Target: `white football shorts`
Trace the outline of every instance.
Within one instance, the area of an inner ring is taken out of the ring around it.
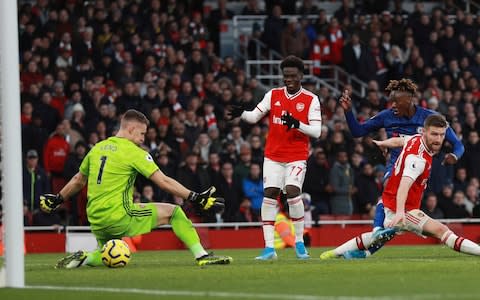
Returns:
[[[414,209],[406,212],[405,215],[405,224],[397,224],[396,227],[401,231],[407,231],[412,232],[418,235],[423,237],[423,226],[431,218],[422,211],[418,209]],[[395,212],[385,207],[385,216],[384,225],[388,224],[395,216]]]
[[[306,162],[305,160],[290,162],[278,162],[265,158],[263,166],[263,172],[264,188],[273,187],[283,189],[287,185],[291,185],[296,186],[302,189],[303,184],[306,172]]]

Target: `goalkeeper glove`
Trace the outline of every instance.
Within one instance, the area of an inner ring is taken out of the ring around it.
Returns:
[[[294,128],[298,129],[300,125],[300,121],[296,119],[287,111],[286,113],[281,116],[281,120],[283,125],[287,126],[287,131],[288,131],[293,128]]]
[[[41,210],[47,213],[50,213],[56,210],[64,201],[63,197],[59,194],[53,195],[55,194],[45,194],[40,196],[40,206]]]
[[[240,105],[231,105],[229,109],[227,109],[227,116],[231,119],[233,119],[241,116],[245,109],[245,107],[243,103],[238,104]]]
[[[212,209],[216,212],[220,212],[224,209],[225,205],[225,199],[218,197],[212,197],[212,194],[217,190],[213,186],[201,193],[191,192],[187,199],[195,205],[201,211],[208,211]]]

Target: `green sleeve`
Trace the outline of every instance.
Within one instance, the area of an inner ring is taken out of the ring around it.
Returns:
[[[134,158],[132,163],[134,168],[141,174],[145,177],[148,178],[156,171],[159,169],[155,162],[150,154],[142,149],[138,148],[138,151],[135,151],[135,155],[133,156]]]
[[[89,169],[90,151],[85,157],[82,162],[80,166],[79,171],[84,175],[88,177],[89,173]]]

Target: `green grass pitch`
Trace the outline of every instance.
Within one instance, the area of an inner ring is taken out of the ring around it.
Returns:
[[[375,256],[365,260],[348,261],[341,259],[321,261],[319,255],[324,249],[310,249],[312,259],[305,261],[296,260],[292,249],[280,250],[278,261],[259,262],[252,259],[260,250],[226,250],[216,251],[217,254],[227,254],[234,257],[233,264],[225,266],[209,266],[201,268],[195,265],[188,251],[167,251],[134,253],[131,262],[126,268],[120,269],[96,268],[84,267],[72,270],[56,270],[52,267],[61,254],[30,255],[26,256],[26,281],[27,289],[0,289],[0,299],[60,299],[64,300],[89,299],[132,299],[136,300],[151,299],[250,299],[362,300],[373,299],[378,300],[415,299],[480,299],[480,258],[457,253],[445,247],[439,246],[413,246],[401,247],[387,246]]]

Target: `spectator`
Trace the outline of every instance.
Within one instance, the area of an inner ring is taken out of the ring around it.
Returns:
[[[452,202],[450,206],[445,211],[445,217],[448,218],[466,218],[470,217],[470,215],[466,208],[466,201],[465,196],[463,191],[459,190],[454,193]]]
[[[445,35],[439,41],[439,47],[440,51],[444,54],[445,59],[447,62],[455,58],[461,57],[462,52],[462,48],[460,42],[455,34],[455,31],[453,27],[454,26],[448,25],[445,28]]]
[[[161,103],[156,87],[153,85],[149,85],[146,90],[146,94],[143,97],[141,103],[140,109],[146,116],[150,116],[153,109],[159,107],[160,107]]]
[[[222,148],[222,142],[220,138],[220,134],[219,129],[215,126],[213,126],[208,128],[207,132],[210,142],[210,152],[216,152],[220,154],[221,154]]]
[[[170,177],[176,177],[176,167],[173,163],[169,157],[168,152],[168,147],[165,143],[161,143],[156,150],[152,152],[155,160],[161,171],[166,175]],[[154,193],[153,199],[157,202],[163,202],[174,203],[172,195],[154,185],[152,185]]]
[[[274,5],[272,9],[271,15],[270,15],[265,19],[263,36],[262,37],[262,41],[271,49],[281,54],[282,49],[281,45],[283,28],[284,28],[284,22],[281,18],[282,10],[280,5]]]
[[[86,225],[87,223],[86,209],[87,201],[87,191],[86,187],[76,195],[70,198],[70,203],[69,209],[70,215],[69,221],[71,225]],[[88,151],[88,147],[84,141],[78,141],[74,147],[74,152],[69,154],[65,162],[63,172],[63,176],[65,180],[69,180],[77,173],[82,162]]]
[[[242,15],[259,15],[264,13],[259,9],[258,4],[259,3],[255,0],[249,0],[245,1],[247,2],[243,9],[242,10]]]
[[[71,123],[70,120],[64,119],[61,124],[63,124],[64,128],[64,132],[65,138],[69,145],[70,151],[73,152],[75,147],[78,142],[82,142],[85,140],[84,139],[80,132],[79,132],[75,129],[71,127]]]
[[[250,201],[253,214],[257,217],[261,215],[261,210],[263,199],[263,179],[261,173],[261,168],[259,164],[253,163],[250,166],[249,175],[243,179],[243,195]]]
[[[50,92],[44,91],[41,95],[40,101],[34,106],[34,110],[42,120],[42,125],[46,128],[48,132],[53,132],[60,121],[60,115],[58,111],[52,106],[52,96]]]
[[[211,182],[207,172],[205,169],[199,166],[199,161],[198,154],[191,151],[187,153],[185,160],[185,164],[178,169],[177,176],[179,182],[189,189],[196,190],[206,190],[211,184]]]
[[[190,148],[192,146],[188,142],[185,137],[185,126],[183,123],[177,122],[173,126],[173,136],[169,136],[169,138],[166,143],[172,150],[172,154],[175,161],[184,157]]]
[[[471,216],[473,213],[473,208],[479,204],[479,199],[478,190],[476,186],[471,184],[469,184],[466,189],[465,196],[466,196],[465,207],[466,209],[469,213]]]
[[[480,165],[480,142],[479,135],[478,131],[470,131],[467,142],[465,146],[466,150],[463,159],[462,165],[464,165],[466,169],[468,178],[477,177],[475,178],[480,178],[480,170],[476,167]]]
[[[334,13],[334,17],[338,20],[343,20],[346,18],[347,18],[352,22],[354,21],[354,17],[355,11],[350,6],[350,1],[346,0],[342,0],[342,4]]]
[[[331,213],[339,215],[351,215],[353,212],[352,194],[354,189],[354,181],[353,172],[348,161],[348,152],[344,149],[342,149],[337,152],[335,161],[330,172],[330,183],[332,187],[332,194],[330,201]]]
[[[310,58],[313,62],[313,73],[318,76],[322,77],[326,75],[325,72],[321,76],[321,66],[330,64],[331,60],[331,49],[330,44],[326,37],[324,33],[318,33],[314,42],[313,46],[311,47]]]
[[[404,77],[404,65],[407,61],[408,58],[404,56],[404,54],[400,47],[393,45],[389,51],[386,56],[386,61],[389,69],[388,74],[388,80],[398,80]]]
[[[217,181],[214,182],[217,187],[217,192],[218,196],[223,197],[226,201],[225,206],[225,210],[223,214],[223,218],[225,222],[243,221],[240,215],[240,202],[242,198],[242,189],[241,182],[236,181],[233,175],[233,165],[229,162],[224,162],[221,166],[221,170],[219,175]]]
[[[261,137],[258,135],[251,135],[250,140],[251,150],[252,162],[257,163],[261,165],[263,165],[264,157],[264,150]]]
[[[21,73],[20,79],[22,83],[25,90],[29,90],[32,84],[38,84],[42,82],[44,78],[44,75],[40,72],[38,68],[38,64],[33,60],[31,60],[28,64],[26,71]]]
[[[309,48],[309,42],[308,38],[306,34],[302,29],[300,24],[296,18],[291,17],[288,22],[287,27],[282,31],[281,42],[281,52],[283,56],[294,55],[301,58],[306,58],[306,52]]]
[[[339,65],[344,63],[343,55],[342,51],[344,44],[345,37],[339,24],[337,18],[331,18],[330,23],[328,30],[329,41],[331,46],[331,52],[332,54],[330,58],[332,63]]]
[[[22,103],[21,115],[21,119],[22,129],[31,124],[32,120],[33,110],[33,106],[31,102],[29,101]]]
[[[455,173],[455,177],[453,181],[455,191],[460,191],[465,192],[468,184],[467,176],[467,172],[465,167],[458,167]]]
[[[211,36],[211,40],[216,47],[215,52],[219,54],[220,36],[220,25],[222,20],[227,20],[232,18],[234,14],[226,6],[227,0],[217,0],[218,8],[211,11],[208,23],[208,30]]]
[[[313,220],[318,220],[318,214],[330,214],[329,202],[331,187],[329,184],[330,167],[327,160],[327,157],[323,148],[315,148],[313,153],[309,158],[307,162],[307,170],[303,187],[303,191],[311,195],[311,204],[314,208],[313,215]]]
[[[343,61],[345,69],[350,73],[355,75],[359,78],[366,81],[373,79],[372,75],[375,74],[376,70],[373,56],[369,50],[365,45],[361,44],[358,34],[353,33],[351,40],[343,49]],[[332,47],[332,51],[334,50]]]
[[[234,178],[235,178],[237,182],[241,182],[247,177],[251,170],[252,159],[251,148],[250,144],[246,143],[242,143],[240,147],[239,156],[239,160],[236,165],[234,169]]]
[[[202,165],[206,165],[209,161],[210,150],[211,142],[207,134],[208,133],[200,133],[193,148],[198,154],[199,152],[199,159],[200,157],[199,163]]]
[[[207,74],[208,70],[208,64],[206,58],[202,56],[202,53],[200,49],[193,49],[191,55],[190,59],[188,60],[186,64],[184,73],[187,78],[192,79],[198,74],[204,76]]]
[[[364,163],[362,169],[361,173],[355,179],[356,195],[355,193],[356,206],[355,210],[362,214],[369,214],[375,206],[378,198],[381,194],[381,191],[378,186],[376,182],[375,177],[374,170],[372,165],[368,163]]]
[[[442,210],[438,207],[438,203],[437,196],[433,193],[428,193],[424,201],[424,204],[422,210],[423,211],[430,217],[434,219],[442,219],[444,218],[444,214]]]
[[[22,147],[24,150],[29,149],[35,150],[39,153],[40,157],[43,157],[43,148],[49,137],[47,129],[44,128],[42,124],[42,118],[38,113],[34,112],[32,115],[32,122],[26,126],[22,128]],[[43,162],[43,158],[41,161]]]
[[[56,214],[49,215],[40,211],[39,206],[39,197],[45,193],[50,192],[50,183],[45,171],[39,164],[39,156],[36,150],[31,149],[27,151],[25,164],[23,168],[23,189],[24,221],[24,225],[45,225],[60,224],[60,217]]]
[[[47,176],[51,179],[52,189],[52,193],[58,193],[65,184],[65,180],[63,176],[65,162],[66,162],[69,151],[70,153],[70,148],[69,144],[65,139],[65,127],[63,123],[57,125],[56,129],[47,141],[45,145],[43,154],[45,171],[47,172]]]
[[[208,155],[208,160],[206,161],[207,165],[206,164],[206,169],[211,180],[213,186],[218,187],[221,176],[221,172],[222,162],[221,164],[219,153],[211,151]]]
[[[432,162],[432,171],[429,180],[427,188],[429,191],[433,191],[435,194],[439,194],[443,186],[450,184],[454,181],[454,166],[452,165],[443,163],[446,155],[446,153],[442,151],[433,157]]]
[[[147,203],[154,202],[153,195],[154,197],[153,186],[148,184],[143,187],[140,199],[140,203]]]

